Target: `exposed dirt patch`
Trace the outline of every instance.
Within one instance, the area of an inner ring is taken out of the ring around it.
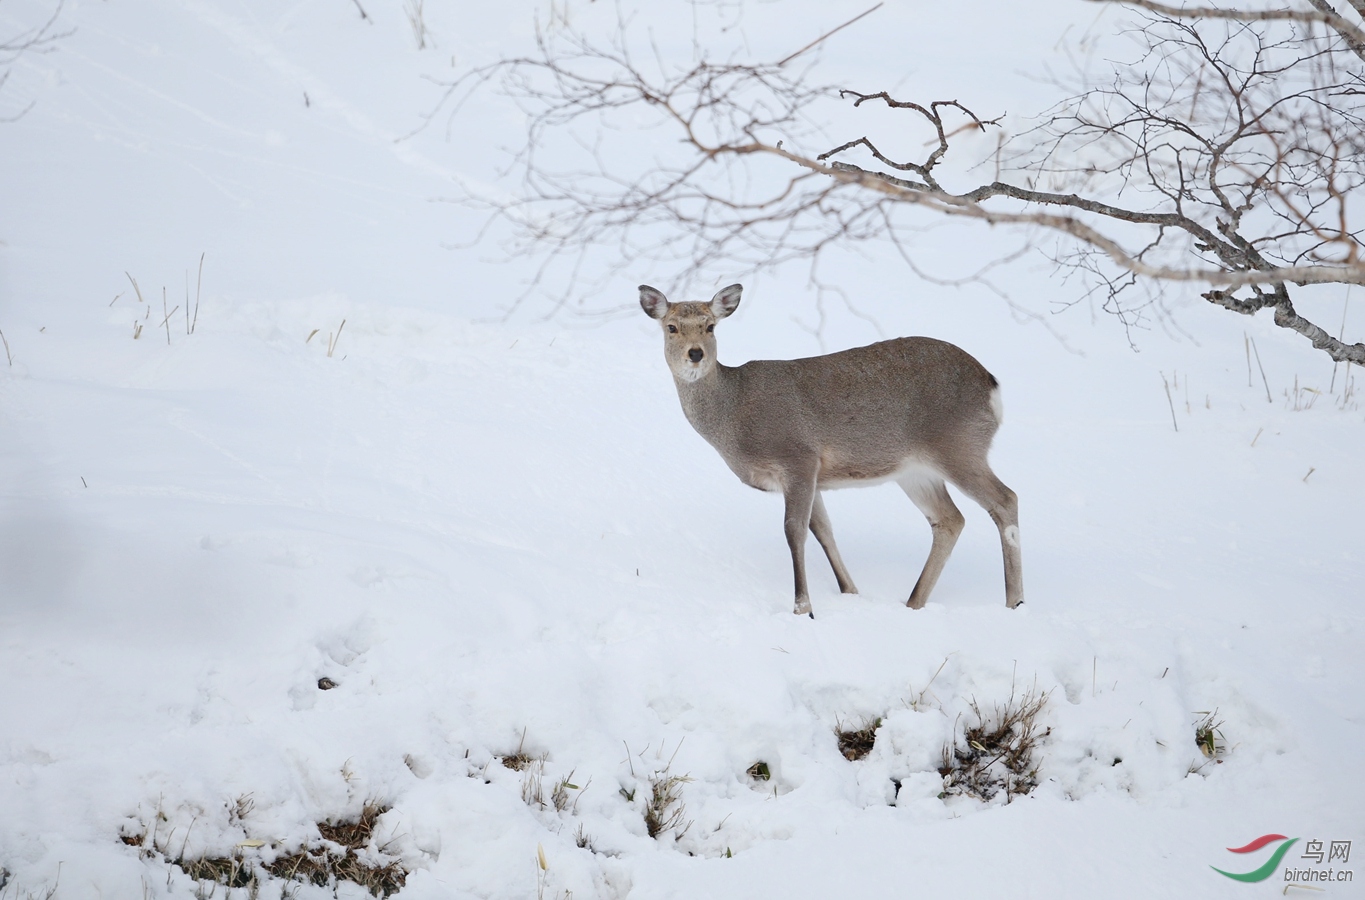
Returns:
[[[851,761],[856,761],[865,758],[874,747],[876,731],[882,725],[882,719],[878,717],[871,720],[865,720],[861,726],[854,728],[845,728],[841,724],[836,727],[836,735],[840,751],[845,758]]]

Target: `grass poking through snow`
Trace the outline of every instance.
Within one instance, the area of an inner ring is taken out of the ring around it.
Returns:
[[[944,777],[944,793],[940,796],[963,795],[990,802],[1003,791],[1006,804],[1017,796],[1029,793],[1037,786],[1038,761],[1036,757],[1040,740],[1051,732],[1039,724],[1039,718],[1047,703],[1048,695],[1030,690],[1019,696],[1012,694],[1004,704],[995,706],[990,715],[984,714],[974,700],[970,706],[977,723],[964,728],[960,741],[956,736],[944,746],[939,774]]]
[[[578,799],[587,787],[587,782],[581,787],[571,782],[575,772],[571,770],[567,775],[561,778],[556,782],[551,794],[551,801],[556,810],[560,812],[567,810],[575,814],[577,810]],[[577,792],[571,796],[570,791]]]
[[[544,759],[535,759],[517,769],[523,773],[520,791],[521,799],[529,806],[533,806],[544,809],[546,805],[543,785]]]
[[[1191,766],[1191,773],[1198,772],[1209,760],[1219,764],[1229,751],[1222,731],[1223,721],[1218,718],[1218,709],[1209,712],[1203,711],[1196,713],[1200,718],[1196,720],[1194,728],[1196,744],[1205,758],[1206,762]]]
[[[686,810],[681,794],[681,786],[693,780],[688,776],[673,775],[666,768],[650,776],[650,794],[647,798],[644,819],[649,836],[656,839],[665,832],[674,831],[675,840],[681,838],[693,823],[685,820]]]
[[[513,753],[500,758],[502,765],[507,768],[516,771],[524,771],[543,758],[529,754],[524,751],[524,744],[527,730],[523,729],[517,750]]]
[[[256,896],[263,884],[272,878],[336,889],[343,882],[350,882],[363,888],[376,897],[387,897],[404,887],[408,872],[399,861],[386,855],[384,846],[374,846],[374,832],[378,819],[390,808],[375,801],[367,802],[357,818],[319,822],[317,826],[322,839],[320,843],[307,843],[288,853],[278,845],[259,840],[249,840],[238,845],[231,856],[185,858],[183,848],[175,855],[169,834],[163,838],[156,829],[144,829],[143,834],[121,834],[122,843],[139,848],[145,858],[159,857],[180,869],[197,882],[223,885],[228,888],[246,888],[249,896]],[[246,802],[246,813],[250,811],[250,798],[238,798],[238,809]],[[291,894],[287,887],[282,890],[284,897]]]

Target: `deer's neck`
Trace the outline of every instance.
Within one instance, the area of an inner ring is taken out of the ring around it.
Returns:
[[[698,433],[719,448],[729,433],[738,392],[737,376],[735,370],[717,363],[704,377],[692,383],[675,378],[675,383],[685,415]]]

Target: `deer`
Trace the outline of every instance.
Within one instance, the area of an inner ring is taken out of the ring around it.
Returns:
[[[794,570],[795,614],[813,617],[805,567],[806,533],[809,529],[825,552],[842,594],[858,592],[841,558],[820,491],[895,481],[930,522],[932,541],[928,557],[906,605],[917,610],[926,604],[966,522],[944,485],[951,484],[985,509],[999,529],[1004,561],[1006,606],[1013,609],[1024,602],[1017,495],[996,477],[986,458],[1003,416],[999,382],[980,362],[954,344],[927,337],[902,337],[819,356],[788,360],[754,360],[733,368],[718,362],[715,326],[738,308],[743,286],[734,283],[718,291],[709,302],[671,302],[655,287],[639,285],[639,302],[645,313],[662,325],[665,355],[686,418],[745,485],[784,495],[784,528]]]

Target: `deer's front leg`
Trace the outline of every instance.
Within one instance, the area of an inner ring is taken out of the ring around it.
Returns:
[[[804,552],[807,532],[811,523],[812,508],[816,494],[816,482],[815,473],[790,476],[784,488],[785,508],[784,528],[792,557],[794,574],[795,596],[794,615],[806,614],[814,618],[810,603],[806,577]]]

